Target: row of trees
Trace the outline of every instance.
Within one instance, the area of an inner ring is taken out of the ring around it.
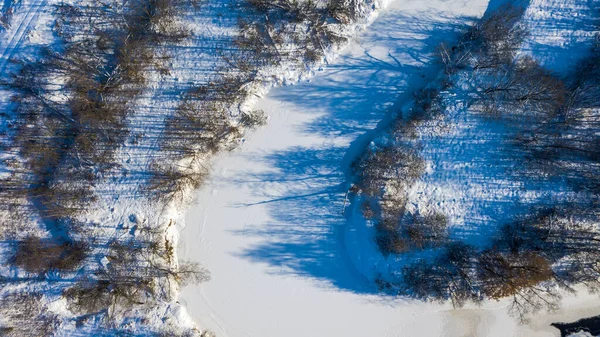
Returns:
[[[543,174],[548,176],[565,178],[575,190],[590,193],[598,193],[600,189],[600,146],[600,139],[597,131],[600,121],[600,105],[598,104],[600,96],[600,82],[598,82],[600,53],[600,43],[597,43],[588,57],[579,63],[576,68],[568,77],[563,85],[566,89],[557,101],[561,105],[550,114],[543,114],[540,122],[522,131],[515,140],[515,145],[525,151],[528,166],[523,174],[536,175]]]
[[[447,239],[447,222],[443,214],[436,211],[423,215],[407,212],[408,190],[425,171],[425,163],[418,151],[418,128],[425,122],[444,114],[446,107],[440,92],[449,88],[452,84],[451,75],[461,70],[476,71],[483,82],[495,77],[500,81],[491,81],[494,87],[488,87],[477,94],[481,96],[477,103],[489,114],[495,114],[500,107],[509,111],[508,102],[518,104],[523,108],[538,104],[541,110],[553,97],[545,89],[552,86],[544,79],[552,77],[529,61],[513,62],[514,54],[525,34],[517,23],[523,11],[520,7],[504,6],[466,30],[452,46],[441,44],[438,49],[438,62],[443,66],[444,74],[431,84],[414,93],[410,111],[404,115],[400,114],[389,130],[390,141],[377,149],[370,149],[353,165],[358,177],[356,186],[364,202],[365,216],[375,222],[377,230],[376,243],[384,255],[392,253],[397,254],[409,251],[442,246]]]
[[[443,301],[450,300],[458,308],[468,301],[477,303],[485,299],[494,299],[511,298],[511,312],[524,322],[531,313],[541,309],[556,309],[560,298],[559,288],[573,293],[576,285],[583,285],[593,292],[598,291],[600,284],[600,269],[597,262],[600,254],[600,234],[597,227],[599,213],[595,210],[583,209],[573,207],[547,209],[503,227],[490,248],[482,251],[460,242],[453,242],[445,246],[440,255],[432,261],[418,261],[403,269],[402,291],[422,299]]]
[[[349,24],[359,19],[359,1],[353,0],[333,0],[324,2],[279,0],[274,1],[260,0],[248,0],[246,4],[248,13],[246,19],[242,19],[239,24],[241,33],[236,42],[239,47],[254,54],[256,61],[277,66],[283,62],[292,62],[296,64],[303,64],[305,60],[314,62],[320,60],[329,48],[348,39],[339,28],[339,24]]]
[[[14,98],[15,110],[11,149],[26,159],[25,165],[10,167],[19,174],[18,187],[9,190],[22,192],[29,206],[22,212],[36,211],[54,236],[50,240],[29,236],[17,241],[12,261],[42,283],[45,274],[57,269],[74,278],[61,284],[70,310],[81,317],[77,324],[84,324],[88,317],[108,317],[121,308],[150,307],[162,301],[171,301],[175,285],[190,281],[204,281],[208,273],[197,266],[179,263],[174,259],[172,242],[165,238],[164,231],[136,224],[146,232],[129,239],[106,238],[103,234],[90,240],[92,230],[83,228],[76,220],[79,214],[97,201],[96,182],[119,170],[115,152],[129,135],[128,119],[133,112],[136,100],[147,87],[148,71],[168,74],[167,56],[161,53],[161,44],[182,42],[191,33],[177,23],[182,11],[193,9],[200,4],[194,0],[150,0],[102,1],[92,0],[76,6],[58,4],[55,32],[62,39],[60,50],[45,50],[40,62],[18,61],[19,74],[4,86],[17,93]],[[301,67],[308,60],[317,60],[329,48],[345,39],[339,38],[342,26],[358,19],[362,2],[353,0],[333,0],[325,5],[313,2],[248,0],[241,8],[240,33],[235,42],[237,50],[224,52],[221,56],[227,64],[209,84],[189,91],[171,116],[167,117],[160,144],[161,158],[150,165],[151,178],[148,187],[160,204],[182,197],[188,189],[198,187],[208,174],[207,158],[219,151],[230,148],[241,135],[243,129],[262,125],[266,119],[260,111],[246,111],[240,106],[262,80],[260,74],[266,67],[288,63]],[[87,265],[86,278],[68,272],[77,269],[91,256],[102,263]],[[82,246],[74,237],[83,236],[88,244]]]
[[[378,232],[376,241],[381,251],[385,254],[405,252],[443,246],[447,240],[447,222],[444,215],[434,210],[421,215],[417,209],[407,212],[408,190],[421,176],[425,170],[424,158],[419,154],[418,129],[423,123],[444,115],[446,110],[444,99],[440,93],[452,86],[452,75],[459,71],[470,71],[477,74],[474,78],[475,101],[471,103],[489,115],[496,115],[509,111],[516,114],[521,111],[520,117],[535,107],[540,112],[550,107],[556,110],[565,87],[554,77],[530,59],[514,60],[515,53],[526,33],[517,23],[523,12],[521,7],[504,6],[465,30],[459,39],[451,46],[444,44],[439,46],[437,60],[445,70],[432,84],[414,93],[411,110],[404,114],[400,114],[388,131],[387,143],[374,149],[370,149],[353,165],[358,177],[356,186],[364,203],[365,215],[374,221]]]
[[[220,151],[234,148],[245,129],[260,126],[267,121],[262,111],[249,111],[241,106],[256,88],[273,79],[264,72],[271,67],[280,67],[305,69],[307,63],[319,62],[328,50],[345,41],[347,36],[342,28],[360,19],[365,6],[365,2],[354,0],[304,1],[285,0],[243,0],[235,9],[241,14],[238,23],[239,32],[232,42],[236,48],[224,50],[220,55],[226,65],[217,70],[219,74],[207,84],[189,91],[173,115],[168,118],[161,139],[161,152],[174,160],[170,162],[156,160],[151,167],[152,175],[149,190],[158,198],[164,201],[182,200],[188,191],[201,185],[208,173],[207,161],[211,156]]]
[[[174,260],[172,243],[167,240],[163,229],[141,229],[143,240],[133,236],[128,240],[110,239],[77,221],[78,215],[93,205],[97,197],[94,191],[96,184],[114,171],[118,163],[115,153],[129,134],[127,120],[133,112],[137,98],[147,88],[149,71],[169,74],[165,64],[168,58],[160,49],[164,43],[177,43],[191,34],[176,22],[188,5],[197,6],[197,1],[150,0],[92,1],[74,6],[59,3],[56,8],[55,32],[62,40],[58,48],[43,50],[39,61],[23,60],[14,62],[18,71],[13,79],[2,85],[16,94],[13,98],[14,114],[11,118],[9,138],[5,145],[19,159],[9,163],[10,178],[2,181],[0,192],[3,210],[10,214],[7,220],[14,223],[28,218],[35,225],[45,224],[51,237],[23,236],[32,228],[24,228],[25,233],[17,233],[9,262],[32,276],[21,278],[1,278],[3,284],[49,282],[63,290],[74,315],[104,317],[105,328],[112,326],[111,320],[115,311],[137,306],[141,309],[154,306],[160,301],[172,301],[175,285],[190,281],[204,281],[208,274],[198,266],[181,264]],[[30,309],[10,300],[12,287],[4,287],[2,297],[3,332],[20,336],[36,336],[46,330],[37,327],[36,316],[29,317],[30,323],[21,323],[16,317]],[[82,275],[75,272],[86,262],[86,272]],[[54,328],[56,322],[50,320],[49,327]],[[57,270],[61,271],[60,278],[53,273]]]
[[[209,280],[209,272],[195,264],[174,262],[173,248],[160,232],[148,229],[146,240],[135,239],[123,240],[113,240],[107,244],[108,248],[106,255],[107,263],[96,270],[93,278],[87,278],[77,283],[64,291],[64,295],[69,299],[70,310],[82,315],[94,314],[108,310],[109,315],[115,314],[118,310],[138,305],[152,306],[158,302],[173,300],[175,285],[183,285],[189,282],[197,283]]]
[[[59,5],[57,9],[58,16],[55,28],[57,34],[63,38],[62,51],[45,50],[40,62],[20,62],[21,69],[6,86],[17,94],[13,97],[17,105],[15,120],[14,146],[26,160],[27,165],[24,169],[33,175],[23,185],[31,185],[33,189],[30,194],[45,218],[54,219],[72,216],[95,201],[92,189],[97,179],[116,165],[114,153],[128,134],[126,120],[139,93],[144,89],[146,72],[150,68],[161,67],[163,59],[154,51],[161,41],[182,39],[187,35],[186,31],[171,24],[172,15],[176,15],[176,2],[161,0],[146,0],[142,1],[128,1],[107,7],[100,2],[82,6]]]
[[[469,301],[477,303],[485,299],[512,299],[511,312],[524,321],[535,310],[557,308],[561,290],[574,293],[576,285],[582,285],[593,291],[599,291],[600,216],[596,195],[600,186],[598,134],[600,85],[598,81],[600,46],[595,46],[589,56],[565,79],[545,69],[529,56],[516,57],[516,51],[526,33],[518,23],[523,9],[506,6],[485,18],[466,32],[454,46],[440,45],[439,59],[447,75],[438,88],[446,88],[452,75],[460,71],[473,73],[470,110],[503,123],[516,132],[511,149],[520,154],[523,166],[515,172],[526,175],[526,179],[566,179],[575,190],[591,197],[581,202],[532,211],[529,216],[517,219],[501,228],[488,248],[478,248],[448,237],[445,216],[435,213],[424,216],[407,213],[407,190],[421,174],[418,152],[406,145],[406,139],[414,138],[420,122],[433,118],[444,110],[435,91],[425,92],[416,96],[410,119],[403,115],[391,128],[392,142],[367,154],[357,162],[356,168],[359,178],[357,185],[364,201],[365,216],[374,220],[378,230],[376,240],[381,251],[386,254],[436,248],[431,251],[434,256],[410,262],[401,272],[401,276],[397,281],[379,280],[379,285],[426,300],[450,301],[457,307]]]
[[[429,237],[423,233],[429,231],[426,227],[427,220],[423,217],[415,219],[410,226],[403,226],[399,223],[405,216],[406,203],[408,202],[408,189],[423,173],[425,169],[425,163],[421,156],[407,146],[390,145],[380,149],[371,151],[354,163],[354,170],[361,176],[357,186],[361,193],[366,199],[363,205],[363,214],[371,219],[375,219],[377,232],[376,241],[380,250],[386,255],[391,253],[396,254],[408,251],[413,245],[411,238],[421,237],[420,245],[428,245]]]

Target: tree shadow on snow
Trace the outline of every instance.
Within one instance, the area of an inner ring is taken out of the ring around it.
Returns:
[[[524,50],[538,60],[547,68],[564,75],[568,74],[572,67],[584,58],[592,47],[594,41],[588,37],[596,35],[599,22],[600,3],[596,1],[570,1],[562,11],[556,11],[556,1],[550,1],[546,3],[537,3],[529,10],[535,14],[534,26],[529,27],[529,35],[525,41]],[[542,15],[548,11],[553,15]]]
[[[430,57],[440,43],[456,40],[465,23],[473,22],[474,18],[446,18],[430,10],[415,17],[396,12],[385,13],[368,29],[360,45],[366,49],[343,55],[310,83],[303,83],[274,90],[271,96],[302,111],[317,111],[320,116],[303,125],[300,132],[308,137],[318,136],[328,139],[321,146],[297,147],[251,159],[263,161],[267,167],[277,168],[266,173],[250,174],[240,177],[238,183],[247,186],[262,199],[258,204],[266,205],[273,222],[248,227],[236,234],[259,237],[265,240],[239,253],[240,257],[256,262],[267,263],[275,273],[297,275],[322,281],[324,285],[358,293],[376,293],[377,289],[371,280],[354,266],[344,240],[347,220],[344,215],[345,201],[351,175],[350,165],[365,149],[373,138],[389,124],[394,115],[410,102],[412,94],[437,75],[441,68]],[[251,207],[257,204],[242,204],[237,207]]]

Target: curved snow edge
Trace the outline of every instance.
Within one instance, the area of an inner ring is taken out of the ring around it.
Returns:
[[[317,70],[322,70],[329,62],[337,57],[343,49],[353,42],[349,41],[330,48],[322,61],[311,65],[300,71],[291,69],[291,63],[275,67],[269,67],[261,70],[264,80],[252,82],[247,98],[239,104],[242,111],[250,111],[260,98],[265,95],[274,87],[290,84],[313,77]],[[196,191],[191,189],[184,192],[185,196],[181,202],[173,202],[166,205],[160,215],[160,223],[167,224],[165,238],[178,248],[180,231],[186,227],[185,216]],[[173,310],[179,326],[183,328],[198,332],[198,336],[207,337],[215,336],[212,332],[199,328],[197,323],[191,317],[187,310],[184,299],[179,298],[180,290],[178,286],[174,286],[173,297],[179,299],[173,303],[169,303],[168,310]],[[386,8],[391,0],[368,0],[370,11],[365,13],[361,21],[349,24],[343,27],[349,37],[355,37],[360,33],[366,30],[377,18],[380,12]],[[174,252],[174,263],[178,264],[180,260],[178,253]],[[173,220],[176,226],[169,226]]]

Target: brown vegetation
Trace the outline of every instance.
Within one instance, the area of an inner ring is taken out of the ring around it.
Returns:
[[[13,293],[4,294],[0,301],[1,324],[0,329],[0,335],[8,337],[28,337],[49,336],[53,335],[59,322],[55,314],[51,313],[43,302],[44,296],[39,293],[35,293],[13,292]]]
[[[375,224],[377,231],[376,241],[383,255],[415,253],[416,259],[408,263],[398,280],[380,279],[378,285],[426,300],[450,301],[456,306],[462,306],[466,301],[479,302],[484,299],[511,298],[510,311],[523,322],[530,314],[541,309],[556,310],[560,297],[559,288],[574,293],[576,285],[582,285],[591,291],[600,291],[599,244],[600,240],[598,204],[595,196],[600,189],[600,147],[597,133],[600,117],[598,74],[598,46],[594,48],[589,58],[581,63],[573,74],[565,79],[545,69],[530,57],[516,57],[516,52],[526,32],[517,24],[523,9],[505,6],[483,19],[468,31],[452,46],[444,44],[439,47],[440,61],[445,71],[435,85],[420,91],[414,96],[413,105],[408,114],[399,116],[389,131],[388,143],[374,150],[369,148],[354,166],[357,176],[356,191],[359,195],[365,217]],[[448,237],[445,215],[436,213],[419,215],[408,203],[406,192],[425,170],[418,152],[418,128],[423,122],[444,114],[445,108],[439,94],[451,85],[451,76],[460,70],[472,72],[473,85],[469,108],[488,117],[494,118],[515,130],[518,135],[514,143],[518,151],[522,149],[522,166],[515,169],[516,174],[523,174],[535,180],[555,177],[566,180],[576,191],[589,193],[593,200],[571,205],[562,205],[540,211],[532,210],[530,216],[515,219],[512,223],[502,226],[493,242],[485,248],[472,247],[461,242],[461,238]]]
[[[16,251],[11,263],[29,272],[36,273],[43,273],[52,270],[60,270],[67,271],[76,269],[82,262],[85,258],[88,250],[86,246],[82,243],[70,243],[58,244],[48,240],[43,240],[36,237],[30,236],[17,244]]]
[[[478,290],[478,281],[475,272],[475,250],[471,247],[467,245],[459,243],[453,243],[446,246],[441,255],[433,261],[418,261],[407,266],[403,271],[403,290],[418,298],[424,299],[445,300],[451,300],[455,307],[459,307],[468,301],[478,302],[482,299]]]
[[[240,138],[245,128],[253,128],[266,122],[265,114],[260,111],[245,112],[240,106],[252,93],[252,89],[262,81],[260,74],[267,67],[282,65],[304,67],[306,62],[315,62],[322,59],[328,49],[346,40],[339,28],[358,19],[359,2],[352,0],[334,0],[324,3],[312,1],[272,0],[243,0],[238,9],[243,15],[238,19],[239,32],[234,42],[237,49],[221,54],[228,65],[219,72],[223,73],[208,84],[189,91],[173,115],[166,120],[165,129],[161,137],[161,152],[173,160],[169,163],[156,161],[151,168],[151,182],[148,190],[157,198],[164,201],[181,200],[187,190],[199,186],[208,172],[205,161],[219,151],[232,149]]]
[[[95,276],[82,281],[65,291],[65,296],[69,299],[71,310],[82,313],[92,313],[107,309],[113,312],[119,307],[127,308],[136,305],[152,304],[159,300],[171,300],[172,281],[180,285],[190,282],[202,282],[208,280],[209,276],[208,272],[197,265],[183,263],[175,266],[169,255],[170,248],[168,244],[158,244],[156,240],[144,242],[134,240],[126,242],[120,242],[116,241],[111,244],[107,255],[108,263],[97,271]]]

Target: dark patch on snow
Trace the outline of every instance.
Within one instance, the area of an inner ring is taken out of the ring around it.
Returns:
[[[584,318],[572,323],[552,323],[551,326],[555,327],[561,331],[561,337],[565,337],[571,334],[583,331],[587,332],[594,336],[600,335],[600,316],[596,316],[594,317]]]

